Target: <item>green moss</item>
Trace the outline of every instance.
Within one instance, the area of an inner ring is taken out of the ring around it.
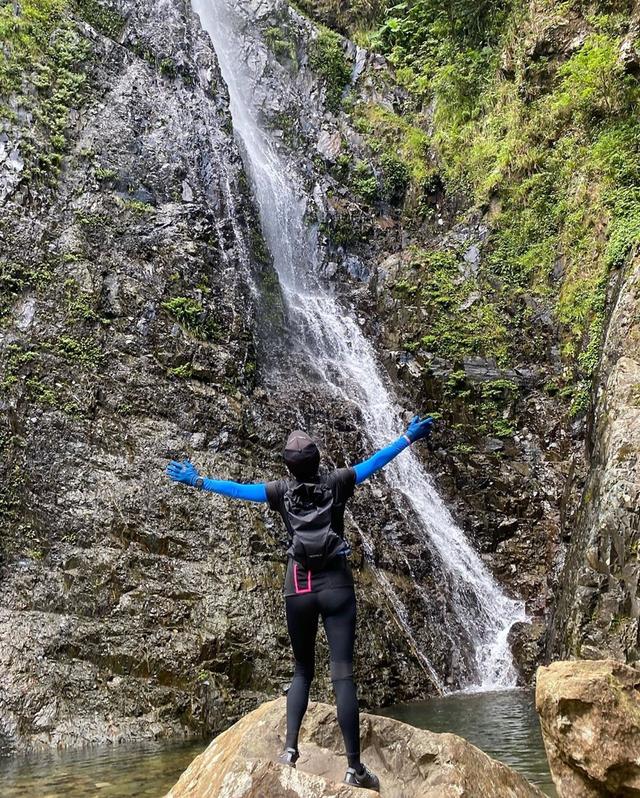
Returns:
[[[297,50],[296,45],[291,33],[288,29],[273,26],[266,29],[264,33],[265,40],[279,61],[297,66]]]
[[[399,116],[387,108],[373,103],[359,103],[354,110],[354,123],[367,140],[372,149],[383,157],[392,158],[402,163],[409,174],[412,181],[417,185],[432,175],[433,169],[428,162],[429,138],[425,131],[413,123],[409,115]]]
[[[91,228],[103,228],[109,223],[109,218],[106,213],[97,212],[77,211],[75,217],[77,222],[84,227]]]
[[[380,160],[383,173],[383,192],[386,200],[395,205],[400,205],[404,200],[411,178],[411,171],[409,165],[396,156],[390,153],[384,153]]]
[[[166,57],[160,60],[159,68],[162,75],[168,78],[172,79],[176,77],[178,72],[177,68],[173,60],[168,57]]]
[[[265,266],[271,264],[271,257],[257,220],[255,220],[249,230],[249,244],[252,257],[260,264]]]
[[[333,245],[339,247],[348,247],[358,242],[365,241],[370,233],[371,228],[369,224],[364,221],[362,217],[346,212],[348,213],[337,213],[331,216],[327,222],[322,223],[319,227],[319,231],[328,237]]]
[[[427,319],[423,326],[412,327],[410,333],[411,337],[403,343],[405,348],[420,347],[452,362],[460,362],[466,355],[478,355],[495,358],[500,364],[507,365],[510,355],[510,336],[500,308],[479,294],[477,284],[474,279],[461,280],[461,257],[454,251],[428,251],[415,249],[413,253],[408,274],[395,283],[393,290],[402,299],[410,298],[411,303],[419,306],[420,311],[411,317]]]
[[[155,207],[149,203],[134,199],[123,200],[123,206],[128,210],[138,215],[144,215],[155,212]]]
[[[3,355],[3,369],[2,382],[0,382],[0,386],[6,389],[18,382],[18,377],[24,367],[29,365],[38,359],[38,352],[34,349],[26,349],[17,344],[11,344],[5,348]]]
[[[578,121],[589,126],[595,121],[618,114],[626,108],[634,92],[633,82],[627,78],[623,65],[619,57],[619,42],[616,37],[599,33],[592,33],[585,41],[582,47],[565,63],[559,67],[557,74],[561,81],[559,88],[552,94],[549,105],[560,117],[570,122]]]
[[[482,286],[494,285],[495,301],[475,303],[469,313],[483,315],[487,327],[502,326],[500,307],[518,308],[518,297],[526,292],[555,305],[556,317],[561,326],[562,352],[570,371],[564,391],[572,398],[574,413],[585,407],[604,329],[606,288],[610,269],[620,267],[640,241],[640,118],[637,113],[640,89],[637,77],[626,72],[618,52],[629,23],[627,12],[594,16],[586,22],[593,27],[583,43],[566,61],[530,58],[527,33],[540,25],[540,17],[530,18],[528,7],[490,2],[475,10],[477,24],[469,25],[471,4],[455,3],[446,8],[430,0],[391,7],[373,43],[395,63],[400,78],[418,101],[434,103],[434,134],[422,133],[423,155],[415,158],[400,149],[419,116],[396,116],[387,109],[369,105],[356,107],[356,120],[365,137],[383,154],[394,153],[415,181],[414,163],[428,169],[427,145],[437,151],[447,192],[492,210],[490,233],[478,278]],[[424,338],[425,345],[458,352],[478,344],[454,323],[448,337],[431,330]],[[460,293],[447,281],[445,272],[430,304],[454,309]],[[554,10],[553,24],[561,24],[572,12],[564,6]],[[528,308],[518,313],[521,330],[533,321]],[[505,51],[509,57],[509,73],[497,69]]]
[[[0,53],[0,96],[17,98],[18,104],[30,111],[33,121],[29,128],[22,131],[20,149],[25,165],[22,176],[25,181],[37,180],[44,184],[55,184],[66,148],[70,110],[79,107],[85,99],[85,69],[91,46],[77,31],[65,3],[52,0],[26,0],[18,4],[6,3],[0,7],[0,33],[3,43]]]
[[[282,132],[283,136],[283,141],[290,147],[296,147],[300,139],[300,124],[297,111],[293,108],[287,110],[279,111],[270,115],[268,120],[269,126]]]
[[[309,65],[322,79],[325,89],[325,104],[329,110],[337,111],[340,106],[342,95],[351,78],[351,70],[344,54],[342,42],[339,36],[327,29],[322,29],[316,38],[311,41],[309,48]]]
[[[95,0],[74,0],[75,8],[76,13],[98,31],[109,38],[118,39],[122,31],[126,21],[120,14],[106,5]]]
[[[104,181],[113,179],[117,174],[115,170],[110,168],[97,167],[95,170],[95,175],[98,180],[102,180]]]
[[[351,179],[351,186],[354,192],[362,198],[366,203],[374,203],[378,198],[378,182],[373,172],[371,165],[365,161],[357,161],[353,170],[353,175]]]
[[[54,352],[62,357],[69,363],[89,368],[94,368],[98,366],[103,356],[102,350],[98,343],[92,337],[84,337],[80,339],[76,339],[69,336],[61,336],[56,343],[52,346]]]
[[[49,284],[53,275],[53,264],[43,261],[33,264],[11,261],[0,261],[0,319],[7,313],[11,305],[22,292],[29,289],[40,290]]]
[[[188,379],[192,378],[193,374],[193,367],[191,363],[186,363],[178,366],[167,369],[167,375],[175,377],[179,379]]]
[[[214,320],[198,301],[188,297],[176,297],[162,303],[162,307],[184,328],[196,336],[205,340],[216,340],[219,336],[219,329]]]

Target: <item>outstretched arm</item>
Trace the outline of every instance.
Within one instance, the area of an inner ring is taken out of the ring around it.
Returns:
[[[233,498],[257,502],[267,502],[265,483],[259,483],[246,484],[225,480],[221,480],[201,477],[198,471],[187,459],[182,462],[171,461],[166,470],[167,476],[174,481]]]
[[[374,454],[366,460],[353,466],[356,477],[356,484],[359,484],[378,470],[385,466],[413,442],[429,436],[434,422],[430,416],[421,420],[417,415],[412,421],[405,433],[396,440]]]

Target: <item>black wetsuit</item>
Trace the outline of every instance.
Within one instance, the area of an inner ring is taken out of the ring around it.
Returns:
[[[315,668],[315,646],[319,618],[322,618],[330,650],[331,676],[336,698],[338,721],[344,738],[349,765],[357,766],[360,762],[358,701],[353,676],[353,665],[356,619],[356,604],[352,573],[346,556],[348,549],[345,544],[344,555],[335,557],[323,571],[309,573],[289,556],[284,589],[286,605],[287,624],[295,659],[295,671],[287,696],[287,732],[286,747],[297,749],[299,730],[308,705],[310,688]],[[333,493],[332,530],[343,537],[345,504],[353,494],[357,474],[350,468],[336,470],[326,475],[320,475],[313,480],[329,485]],[[280,513],[291,537],[293,533],[284,505],[284,495],[293,480],[281,480],[266,484],[267,499],[271,509]]]

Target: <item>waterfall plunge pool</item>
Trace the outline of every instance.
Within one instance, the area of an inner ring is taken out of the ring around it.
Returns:
[[[392,706],[379,710],[379,714],[391,717],[417,727],[440,733],[450,732],[461,736],[493,758],[506,764],[523,775],[545,793],[553,798],[557,796],[550,774],[532,691],[522,688],[491,692],[460,692],[419,702],[411,702]]]
[[[157,798],[167,792],[190,762],[208,745],[204,740],[185,742],[162,742],[131,745],[105,746],[77,751],[52,752],[40,755],[0,757],[0,794],[5,798],[140,798]],[[452,732],[464,737],[490,755],[517,770],[551,797],[556,796],[549,773],[531,690],[509,690],[500,692],[458,693],[421,702],[413,702],[385,708],[379,713],[436,732]]]

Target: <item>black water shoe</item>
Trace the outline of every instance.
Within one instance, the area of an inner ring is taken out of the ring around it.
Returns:
[[[287,765],[294,768],[296,767],[296,763],[299,758],[299,753],[296,749],[290,748],[286,748],[278,758],[278,762],[281,764]]]
[[[353,786],[379,791],[380,789],[380,783],[378,777],[362,764],[360,770],[349,767],[346,772],[344,780],[344,783]]]

